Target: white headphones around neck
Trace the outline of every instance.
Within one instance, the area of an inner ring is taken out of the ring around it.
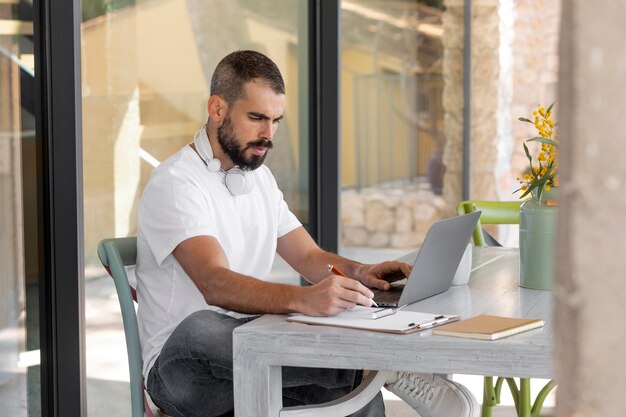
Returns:
[[[213,153],[208,138],[205,125],[201,130],[197,132],[194,138],[194,143],[196,150],[210,172],[224,173],[224,184],[230,193],[234,196],[244,195],[250,193],[254,187],[254,177],[247,171],[236,166],[227,171],[221,170],[221,162],[217,159],[213,157]]]

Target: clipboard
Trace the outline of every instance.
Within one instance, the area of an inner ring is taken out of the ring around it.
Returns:
[[[357,306],[354,309],[346,311],[330,317],[316,317],[299,314],[288,316],[287,321],[296,322],[314,325],[323,325],[373,331],[398,334],[407,334],[433,328],[459,320],[459,316],[421,312],[401,311],[395,311],[394,313],[378,318],[371,318],[371,314],[380,309]]]

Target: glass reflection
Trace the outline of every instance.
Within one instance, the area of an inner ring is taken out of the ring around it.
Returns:
[[[447,140],[444,120],[449,120],[443,105],[444,87],[444,50],[447,8],[442,0],[390,2],[382,0],[342,0],[341,5],[342,33],[342,179],[341,243],[344,247],[391,248],[405,251],[417,248],[421,243],[431,223],[446,216],[445,212],[443,155]],[[448,81],[462,90],[462,78]]]
[[[101,267],[96,255],[97,242],[106,237],[135,235],[136,206],[153,168],[193,139],[193,135],[205,122],[210,79],[215,65],[227,54],[235,50],[252,49],[268,55],[281,69],[287,88],[287,103],[284,118],[274,139],[274,147],[266,162],[274,174],[290,208],[305,225],[309,221],[308,110],[308,1],[249,0],[82,0],[83,20],[81,27],[85,236],[88,405],[90,416],[127,415],[130,405],[127,387],[128,373],[122,327],[113,284]],[[299,276],[281,260],[277,258],[271,278],[278,282],[299,283]],[[114,408],[97,406],[114,392],[120,399]]]
[[[38,234],[37,211],[38,203],[35,134],[34,67],[32,9],[32,2],[16,1],[0,3],[0,273],[0,414],[14,416],[36,416],[41,414],[40,400],[39,301],[40,272],[38,268]]]

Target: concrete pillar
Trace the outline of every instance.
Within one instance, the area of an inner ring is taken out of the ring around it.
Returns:
[[[571,0],[563,4],[561,32],[561,54],[559,91],[561,132],[560,162],[561,166],[560,208],[558,224],[556,300],[555,315],[555,365],[559,386],[556,415],[562,417],[622,417],[626,408],[626,365],[626,324],[626,273],[622,254],[626,243],[626,151],[624,146],[626,134],[626,119],[624,115],[626,91],[626,49],[623,42],[624,22],[626,18],[626,0],[616,0],[600,4],[581,0]]]

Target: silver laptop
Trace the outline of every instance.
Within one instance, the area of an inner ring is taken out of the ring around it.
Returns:
[[[392,285],[389,291],[373,289],[375,302],[380,306],[389,307],[400,307],[446,291],[450,288],[453,279],[466,247],[470,239],[481,213],[481,211],[438,221],[431,226],[417,255],[411,272],[408,277],[405,285]]]

